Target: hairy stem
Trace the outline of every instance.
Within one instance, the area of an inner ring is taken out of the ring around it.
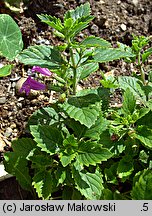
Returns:
[[[73,93],[75,96],[76,92],[77,84],[77,79],[76,74],[77,76],[76,71],[77,65],[75,64],[73,51],[70,47],[70,54],[72,63],[73,77]]]
[[[141,54],[139,50],[138,55],[138,66],[140,71],[141,77],[141,79],[144,85],[146,84],[145,77],[145,73],[142,66],[141,59]]]

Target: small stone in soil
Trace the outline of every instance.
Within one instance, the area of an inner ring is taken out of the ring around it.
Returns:
[[[5,104],[6,100],[6,97],[0,97],[0,104]]]
[[[11,136],[12,132],[12,128],[8,127],[5,132],[4,135],[6,137],[7,137]]]
[[[127,31],[125,30],[127,29],[125,24],[121,24],[121,26],[120,26],[123,31]]]

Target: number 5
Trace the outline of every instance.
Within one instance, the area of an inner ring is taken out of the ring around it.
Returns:
[[[148,211],[148,203],[144,203],[143,206],[143,211]]]

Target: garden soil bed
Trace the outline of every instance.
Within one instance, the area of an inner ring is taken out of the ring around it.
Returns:
[[[91,23],[89,27],[80,34],[77,39],[81,41],[85,35],[92,35],[99,36],[111,42],[116,47],[117,40],[131,46],[132,34],[148,36],[152,34],[152,1],[146,0],[90,0],[92,10],[92,14],[96,17]],[[27,76],[30,71],[28,67],[14,61],[14,67],[10,76],[0,79],[0,161],[2,161],[4,152],[11,150],[11,141],[22,135],[22,136],[27,135],[25,128],[28,119],[34,111],[43,106],[48,106],[50,101],[50,95],[46,92],[37,94],[27,97],[18,93],[20,79]],[[63,14],[69,9],[74,8],[82,3],[89,2],[84,0],[79,0],[75,1],[71,0],[35,0],[30,2],[26,9],[23,10],[21,14],[14,14],[7,8],[5,8],[0,2],[0,13],[7,13],[13,16],[13,17],[19,25],[23,35],[24,44],[24,48],[30,45],[39,44],[45,44],[47,45],[60,43],[57,39],[52,36],[51,29],[39,21],[36,15],[42,13],[54,15],[63,19]],[[22,190],[13,178],[4,181],[4,183],[0,182],[0,199],[28,199],[28,193]],[[116,76],[123,75],[128,75],[135,69],[120,60],[106,64],[101,64],[100,67],[105,73],[113,71]],[[82,83],[83,87],[94,87],[100,84],[101,77],[99,71],[98,73],[93,74],[86,80]],[[112,103],[121,103],[121,96],[117,93]],[[1,59],[0,64],[4,65],[4,64],[8,63],[5,59]],[[13,188],[9,187],[13,184]]]

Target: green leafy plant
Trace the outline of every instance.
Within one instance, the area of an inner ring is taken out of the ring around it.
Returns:
[[[18,26],[14,20],[13,21],[12,17],[6,14],[0,14],[0,56],[4,56],[5,57],[9,60],[11,61],[14,60],[18,53],[22,50],[23,46],[23,44],[21,32]],[[0,77],[6,76],[10,74],[11,72],[12,65],[7,65],[1,68],[0,69]]]
[[[33,66],[36,65],[41,67],[50,69],[56,75],[51,78],[58,80],[56,86],[51,84],[47,87],[51,90],[58,90],[59,92],[63,92],[68,96],[72,94],[76,94],[78,82],[84,79],[92,73],[99,69],[99,62],[106,62],[110,61],[124,57],[131,57],[135,55],[117,48],[112,48],[111,44],[107,41],[101,38],[92,36],[86,37],[83,41],[79,43],[76,41],[76,37],[81,31],[87,27],[89,23],[94,17],[90,15],[91,12],[89,3],[85,3],[87,4],[82,5],[74,10],[68,11],[64,16],[63,23],[59,18],[53,17],[50,15],[38,15],[42,22],[46,23],[54,29],[54,34],[60,38],[65,41],[61,45],[55,46],[49,46],[41,45],[31,46],[24,50],[19,56],[19,60],[24,64]]]
[[[27,128],[31,134],[31,138],[20,138],[12,142],[13,152],[5,153],[5,167],[8,172],[15,176],[23,188],[31,192],[34,198],[45,199],[92,199],[96,200],[103,199],[151,199],[152,181],[152,126],[151,122],[152,106],[149,87],[147,88],[140,79],[133,77],[120,77],[117,79],[104,77],[101,82],[101,86],[90,89],[77,90],[78,83],[99,68],[99,63],[115,60],[121,58],[134,58],[135,54],[127,50],[120,48],[112,48],[110,43],[100,38],[92,36],[85,38],[82,42],[78,43],[75,37],[80,31],[87,27],[89,23],[93,18],[90,14],[90,5],[87,3],[75,9],[66,13],[63,22],[58,18],[47,15],[39,15],[40,19],[55,29],[54,33],[65,40],[63,44],[55,47],[51,46],[31,46],[19,55],[19,59],[22,63],[33,66],[38,65],[31,70],[36,70],[40,73],[56,80],[56,84],[49,83],[48,89],[52,89],[60,92],[61,94],[58,100],[49,106],[37,110],[29,119]],[[121,107],[111,107],[110,98],[116,88],[121,89],[123,101]],[[29,93],[30,88],[39,88],[44,87],[35,81],[30,79],[22,85],[22,89]]]
[[[132,45],[133,46],[129,47],[123,44],[119,43],[118,42],[119,47],[123,50],[125,50],[135,55],[133,56],[135,57],[128,58],[127,56],[126,60],[129,62],[130,62],[134,63],[139,72],[141,81],[142,81],[145,86],[147,84],[145,75],[151,73],[151,69],[145,70],[147,68],[143,66],[146,61],[148,61],[149,56],[152,54],[152,48],[147,47],[149,44],[151,39],[151,35],[150,37],[140,36],[133,36]],[[138,75],[137,72],[135,73],[136,77]]]

